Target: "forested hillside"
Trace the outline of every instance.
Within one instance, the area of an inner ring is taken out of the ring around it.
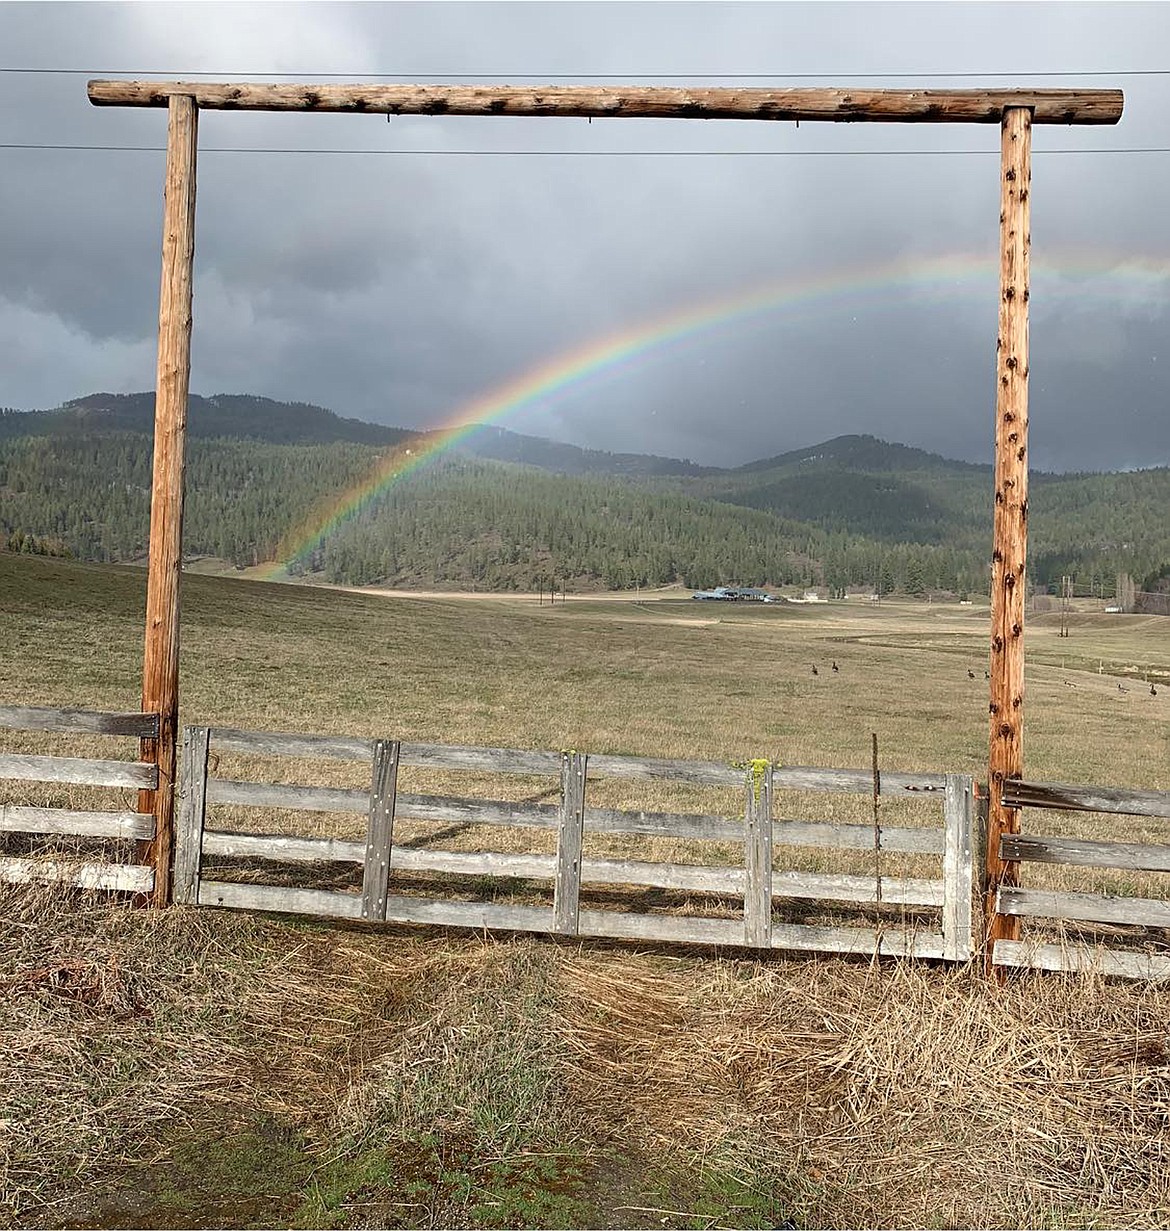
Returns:
[[[492,450],[546,460],[546,469],[448,453],[418,473],[396,481],[316,541],[311,531],[329,521],[338,496],[374,474],[387,449],[420,443],[416,434],[340,418],[318,407],[224,395],[192,401],[185,534],[187,556],[214,556],[242,567],[275,560],[292,544],[312,546],[289,570],[338,582],[524,588],[555,579],[577,586],[623,587],[664,583],[857,586],[904,593],[983,591],[990,530],[991,470],[865,437],[848,437],[732,470],[706,470],[669,459],[581,450],[493,430],[483,434]],[[145,553],[149,515],[151,395],[92,395],[55,412],[0,414],[0,543],[13,550],[49,552],[100,561],[132,561]],[[1041,586],[1073,573],[1081,585],[1111,586],[1118,572],[1129,572],[1147,589],[1170,570],[1170,470],[1128,474],[1032,476],[1030,573]]]

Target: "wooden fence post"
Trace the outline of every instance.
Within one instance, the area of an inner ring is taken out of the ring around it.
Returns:
[[[1028,323],[1030,222],[1031,110],[1013,106],[1003,111],[1001,135],[1000,296],[997,348],[994,521],[991,584],[989,815],[987,865],[985,965],[990,972],[995,940],[1019,938],[1019,921],[996,912],[998,888],[1019,884],[1019,864],[1000,859],[1000,836],[1019,832],[1019,812],[1002,804],[1004,780],[1023,774],[1024,631],[1028,493],[1027,455],[1029,352]]]
[[[197,905],[205,819],[206,789],[210,736],[208,727],[185,727],[178,792],[175,856],[173,872],[172,900],[180,904]]]
[[[944,958],[956,961],[969,961],[975,953],[975,936],[973,924],[973,899],[976,890],[973,827],[975,813],[974,782],[968,775],[947,774],[945,782],[944,813],[944,854],[943,867],[944,889],[942,924],[944,940]]]
[[[562,777],[561,800],[558,822],[557,856],[553,912],[555,933],[574,936],[578,933],[587,761],[586,754],[573,751],[562,753]]]
[[[165,185],[151,508],[143,669],[142,710],[159,715],[159,739],[142,741],[141,758],[158,766],[158,788],[140,793],[139,811],[155,815],[155,837],[140,850],[140,857],[153,865],[155,874],[152,904],[161,907],[169,902],[174,841],[174,797],[177,743],[179,664],[179,594],[184,486],[184,459],[190,366],[197,132],[197,108],[192,96],[177,94],[170,97]]]
[[[374,746],[366,849],[362,887],[362,919],[373,921],[386,921],[396,798],[396,783],[400,746],[398,741],[377,740]]]
[[[744,907],[745,946],[770,949],[772,929],[772,816],[773,770],[770,761],[753,761],[748,771],[746,785],[744,856],[746,877]]]

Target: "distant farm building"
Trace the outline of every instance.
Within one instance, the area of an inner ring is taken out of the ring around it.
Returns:
[[[703,601],[743,601],[776,602],[776,597],[761,589],[746,587],[735,587],[721,586],[712,590],[694,592],[692,599]]]

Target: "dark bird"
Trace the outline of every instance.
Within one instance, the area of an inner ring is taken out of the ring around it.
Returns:
[[[819,672],[815,664],[811,668],[813,676],[818,676]]]
[[[834,659],[832,663],[832,671],[835,673],[839,673],[839,669],[837,664]]]
[[[975,673],[971,670],[969,668],[967,672],[969,679],[973,680],[976,678]]]
[[[1156,688],[1152,682],[1150,688],[1150,696],[1157,696],[1157,692]]]

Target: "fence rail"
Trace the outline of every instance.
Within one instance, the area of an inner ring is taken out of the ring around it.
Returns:
[[[1170,929],[1170,900],[1134,896],[1004,887],[996,894],[996,910],[1003,915],[1150,929]],[[1060,944],[1033,940],[997,940],[992,953],[996,965],[1058,971],[1099,973],[1161,981],[1170,980],[1170,952],[1133,952],[1063,938]],[[1170,872],[1170,845],[1090,840],[1063,836],[1020,835],[1003,835],[999,853],[1004,860],[1131,871]],[[1014,807],[1161,818],[1170,816],[1170,792],[1060,784],[1009,782],[1004,789],[1004,802]]]
[[[0,803],[0,834],[21,834],[101,840],[148,841],[155,833],[155,816],[127,809],[100,810]],[[147,762],[6,753],[0,754],[0,780],[64,784],[89,787],[155,790],[158,783],[157,767]],[[154,869],[144,865],[54,857],[0,856],[0,881],[11,883],[61,883],[87,889],[148,893],[154,888]],[[11,730],[155,739],[159,732],[159,715],[147,713],[116,713],[44,707],[4,706],[0,708],[0,727]]]
[[[779,767],[760,760],[737,766],[706,762],[422,744],[340,737],[188,727],[185,732],[180,788],[175,898],[191,904],[288,911],[352,919],[429,923],[689,943],[969,959],[974,951],[973,781],[958,775],[882,774],[883,792],[938,798],[940,828],[882,827],[878,854],[897,852],[942,859],[938,879],[776,868],[777,852],[802,846],[873,851],[874,827],[787,819],[773,815],[778,790],[871,793],[874,777],[866,771]],[[669,781],[701,786],[737,787],[744,795],[740,816],[596,808],[587,802],[588,784],[600,778]],[[397,790],[397,770],[401,767],[557,777],[557,805],[417,794]],[[217,778],[208,772],[213,750],[267,757],[323,758],[362,762],[370,767],[370,787],[362,789]],[[556,854],[433,849],[393,841],[394,827],[402,821],[527,828],[557,832]],[[206,810],[217,805],[367,816],[366,840],[305,835],[244,833],[212,826]],[[204,856],[292,864],[343,864],[362,867],[361,891],[233,882],[203,876]],[[593,833],[737,844],[743,853],[740,866],[584,856],[585,838]],[[542,883],[553,901],[543,906],[418,896],[395,888],[397,876],[418,873]],[[738,902],[738,917],[649,914],[582,904],[582,893],[601,885],[712,895],[726,909]],[[776,920],[775,903],[795,899],[849,905],[907,907],[938,912],[937,922],[928,926],[883,919],[881,925],[827,927]]]

